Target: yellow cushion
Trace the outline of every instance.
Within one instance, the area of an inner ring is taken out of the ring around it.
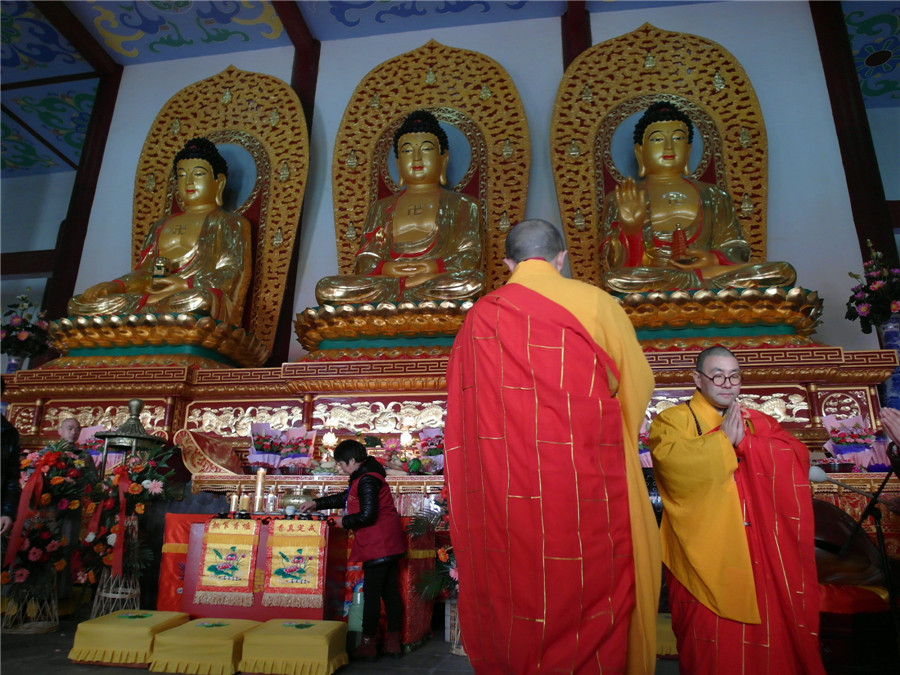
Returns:
[[[151,657],[150,670],[156,672],[181,673],[205,675],[231,675],[237,671],[237,665],[241,658],[244,634],[260,625],[257,621],[242,619],[227,619],[205,618],[191,621],[159,635],[155,641]]]
[[[266,622],[246,635],[239,667],[243,673],[259,673],[275,675],[328,675],[349,662],[346,649],[347,624],[339,621],[320,621],[296,619],[274,619]]]
[[[189,618],[188,613],[165,611],[122,610],[83,622],[77,626],[73,647],[67,656],[72,661],[114,665],[118,664],[145,665],[150,661],[155,636],[159,633],[187,622]]]

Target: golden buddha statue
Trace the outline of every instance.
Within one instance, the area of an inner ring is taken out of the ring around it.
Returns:
[[[420,109],[410,114],[395,133],[393,142],[401,186],[406,188],[397,194],[377,201],[369,208],[353,275],[325,277],[318,282],[314,293],[319,304],[367,303],[432,300],[457,300],[477,297],[484,291],[485,279],[482,269],[482,225],[478,203],[469,197],[444,189],[449,154],[447,136],[432,113]]]
[[[68,306],[69,315],[102,315],[136,313],[178,313],[201,314],[235,325],[241,325],[243,307],[251,276],[251,227],[248,219],[222,209],[222,198],[227,178],[227,164],[212,142],[204,138],[193,138],[174,157],[177,191],[184,212],[159,220],[152,226],[142,247],[138,264],[133,271],[111,281],[96,284],[70,300]]]
[[[719,187],[687,178],[694,126],[687,115],[668,102],[651,105],[636,124],[634,135],[634,147],[641,182],[628,178],[606,199],[600,235],[602,255],[608,270],[603,279],[607,287],[616,292],[627,293],[659,290],[743,288],[793,285],[797,275],[792,266],[783,262],[749,263],[750,247],[742,234],[731,197]]]

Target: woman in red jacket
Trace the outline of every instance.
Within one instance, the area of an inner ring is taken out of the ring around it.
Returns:
[[[348,490],[301,504],[300,510],[346,508],[345,515],[335,520],[337,525],[354,531],[354,538],[350,559],[364,564],[364,584],[363,633],[361,642],[353,654],[354,658],[373,660],[377,657],[377,635],[382,599],[385,606],[387,626],[382,652],[398,659],[402,654],[401,636],[403,609],[399,586],[399,561],[406,553],[406,537],[389,487],[386,482],[386,471],[376,459],[368,455],[365,446],[354,440],[345,440],[335,448],[334,457],[339,467],[350,477]]]

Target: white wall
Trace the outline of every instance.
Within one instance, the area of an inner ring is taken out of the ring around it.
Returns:
[[[815,337],[823,343],[851,349],[878,348],[875,335],[862,335],[858,323],[844,320],[844,307],[853,283],[847,273],[861,271],[862,266],[833,119],[810,12],[807,2],[722,2],[711,6],[705,3],[592,14],[592,36],[595,44],[629,32],[648,22],[661,29],[697,34],[719,43],[739,60],[755,88],[766,125],[769,155],[768,259],[790,261],[798,271],[798,285],[817,291],[824,300],[824,319]]]
[[[4,177],[0,183],[2,190],[2,219],[0,223],[0,243],[4,252],[28,251],[51,249],[55,247],[60,224],[66,216],[76,172],[72,170],[33,176],[17,177]]]
[[[741,61],[756,89],[766,122],[769,144],[768,258],[794,263],[801,285],[818,291],[825,300],[825,321],[817,336],[820,341],[850,349],[877,348],[877,341],[843,318],[843,307],[852,284],[846,272],[862,269],[834,127],[808,7],[805,2],[730,2],[601,12],[591,16],[594,43],[629,32],[647,21],[663,29],[695,33],[719,42]],[[293,305],[295,313],[316,304],[313,293],[316,280],[337,271],[330,172],[334,140],[346,104],[359,81],[376,65],[434,39],[446,45],[479,51],[493,58],[509,72],[523,99],[532,139],[532,164],[526,216],[559,221],[548,151],[549,126],[554,98],[562,73],[559,19],[525,21],[323,42],[311,141],[311,161],[300,240],[300,270]],[[121,273],[129,261],[133,177],[142,143],[155,115],[168,98],[185,86],[219,72],[230,64],[242,69],[265,72],[289,82],[293,50],[280,49],[128,67],[125,71],[98,186],[98,199],[93,210],[76,291]],[[304,352],[294,340],[289,359],[299,358]]]

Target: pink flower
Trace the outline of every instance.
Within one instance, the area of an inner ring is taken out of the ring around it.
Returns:
[[[51,553],[59,549],[60,545],[59,541],[55,540],[53,540],[48,544],[46,548],[47,552],[51,552]]]
[[[857,306],[857,311],[858,315],[862,317],[866,316],[870,313],[871,309],[871,305],[867,303],[862,303]]]
[[[152,480],[147,487],[148,492],[152,495],[157,495],[162,494],[164,485],[161,481],[157,480]]]
[[[33,562],[39,561],[43,554],[41,550],[36,547],[32,547],[28,553],[28,559]]]
[[[20,341],[24,341],[28,339],[31,335],[32,334],[27,331],[22,330],[24,331],[19,331],[17,334],[17,339]]]
[[[65,498],[61,498],[58,504],[59,511],[60,510],[65,510],[68,508],[69,504],[69,500]]]
[[[14,578],[15,583],[22,583],[28,578],[29,574],[29,570],[23,568],[19,568],[15,573]]]
[[[877,280],[879,281],[874,281],[870,286],[870,290],[872,291],[876,291],[885,286],[885,281],[883,280]]]
[[[891,313],[900,313],[900,300],[895,300],[891,302],[890,309]]]
[[[10,319],[10,325],[13,326],[17,326],[21,325],[23,321],[21,317],[17,315],[13,315]]]
[[[458,570],[456,566],[450,568],[448,572],[450,577],[454,580],[458,582]]]

